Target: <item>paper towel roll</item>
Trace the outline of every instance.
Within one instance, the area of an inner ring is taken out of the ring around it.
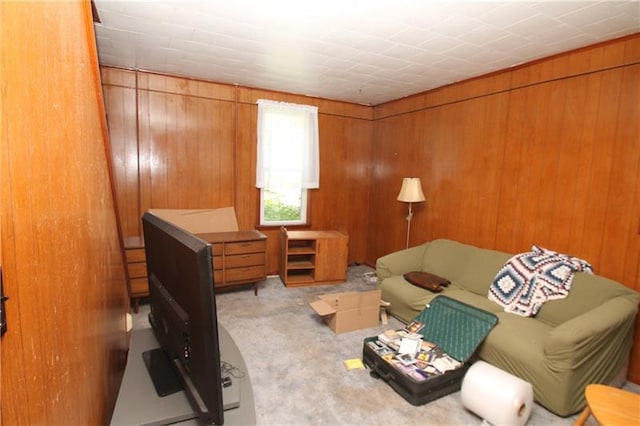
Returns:
[[[464,377],[461,389],[462,402],[465,407],[493,425],[500,426],[522,426],[527,422],[531,412],[533,403],[533,390],[531,384],[483,361],[477,361],[469,369]]]

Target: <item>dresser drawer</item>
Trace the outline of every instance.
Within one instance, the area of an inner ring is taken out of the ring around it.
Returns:
[[[225,274],[226,278],[226,282],[239,281],[256,281],[261,280],[265,278],[265,268],[264,264],[259,266],[251,266],[238,268],[226,269]]]
[[[144,248],[140,248],[138,249],[127,249],[126,252],[126,258],[128,263],[140,262],[144,262],[146,260],[145,257],[145,252]]]
[[[223,282],[223,271],[221,270],[214,270],[213,274],[214,280],[214,285],[218,284]]]
[[[221,256],[223,253],[223,244],[219,243],[215,244],[212,244],[212,256]]]
[[[256,266],[265,264],[265,253],[250,253],[248,254],[241,254],[229,256],[225,256],[225,268],[232,268],[250,266]]]
[[[144,296],[148,295],[148,283],[147,278],[136,278],[130,280],[131,290],[131,297],[135,297]]]
[[[224,269],[223,268],[223,256],[219,255],[221,256],[213,256],[212,263],[213,261],[213,270],[215,271]]]
[[[141,262],[137,263],[132,263],[128,264],[128,267],[129,275],[131,279],[135,278],[139,278],[146,277],[147,275],[146,263],[144,262]]]
[[[266,241],[262,240],[258,241],[234,242],[225,244],[225,255],[230,255],[250,253],[256,253],[265,252],[266,248]]]

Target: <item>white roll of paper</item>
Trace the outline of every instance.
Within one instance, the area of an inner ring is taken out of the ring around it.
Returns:
[[[462,402],[465,407],[493,425],[498,426],[521,426],[526,424],[531,413],[533,402],[533,389],[531,384],[483,361],[477,361],[469,369],[464,377],[461,389]]]

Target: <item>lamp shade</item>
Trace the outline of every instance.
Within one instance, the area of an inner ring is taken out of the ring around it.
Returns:
[[[407,202],[418,202],[425,201],[425,197],[422,190],[420,178],[409,177],[403,179],[402,186],[399,194],[397,198],[398,201]]]

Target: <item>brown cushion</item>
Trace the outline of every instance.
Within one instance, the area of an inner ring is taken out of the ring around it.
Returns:
[[[415,285],[433,292],[442,292],[442,286],[447,286],[451,283],[449,280],[427,272],[414,271],[403,274],[404,279],[411,283]]]

